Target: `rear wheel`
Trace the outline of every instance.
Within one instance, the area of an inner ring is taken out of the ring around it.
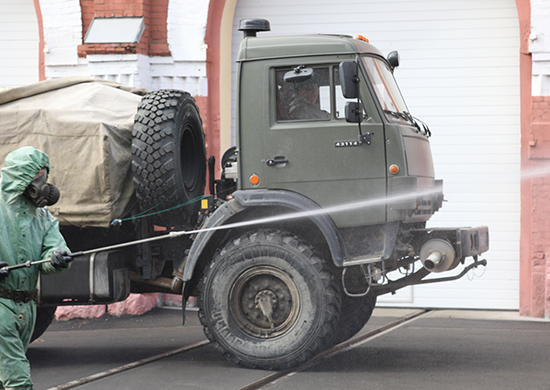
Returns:
[[[199,110],[190,94],[176,90],[160,90],[145,95],[138,107],[133,130],[132,153],[133,157],[132,166],[136,194],[142,211],[147,211],[152,213],[172,209],[170,212],[164,212],[151,217],[154,222],[163,225],[176,225],[193,224],[197,217],[199,202],[194,202],[179,208],[204,194],[206,179],[206,156],[204,135]]]
[[[340,295],[337,284],[325,261],[316,256],[309,245],[295,237],[279,231],[260,230],[256,232],[251,232],[231,241],[217,253],[205,273],[200,285],[199,306],[199,316],[206,335],[227,358],[245,367],[265,369],[282,369],[300,364],[319,352],[329,347],[332,335],[335,330],[340,309]]]
[[[37,306],[36,311],[36,320],[34,329],[33,333],[31,337],[31,342],[39,338],[46,330],[49,326],[53,320],[55,316],[55,312],[57,308],[56,306]]]

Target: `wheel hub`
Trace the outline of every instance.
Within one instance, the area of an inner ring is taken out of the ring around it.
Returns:
[[[272,329],[274,329],[273,315],[273,311],[277,306],[277,296],[270,290],[263,290],[256,295],[255,300],[256,304],[256,308],[259,308],[270,324]]]
[[[298,313],[299,303],[298,291],[292,279],[285,272],[273,267],[264,266],[251,268],[238,277],[234,284],[229,297],[231,312],[238,325],[248,334],[262,338],[274,337],[289,330],[295,322]]]

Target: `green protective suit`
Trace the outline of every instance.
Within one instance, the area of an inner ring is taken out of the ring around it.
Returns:
[[[11,265],[49,258],[56,248],[60,247],[68,250],[64,239],[59,231],[58,222],[46,208],[38,208],[22,194],[40,169],[45,168],[49,169],[49,158],[44,152],[32,147],[24,147],[10,153],[5,159],[5,167],[1,169],[0,186],[0,259]],[[36,302],[18,303],[10,299],[0,298],[0,389],[32,389],[29,362],[26,357],[26,352],[34,327],[36,315]],[[0,280],[0,287],[6,289],[31,291],[36,289],[39,273],[46,274],[60,272],[48,262],[36,266],[14,270],[5,278]]]

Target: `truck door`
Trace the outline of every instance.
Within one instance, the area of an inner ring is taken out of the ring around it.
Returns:
[[[384,127],[365,84],[361,86],[361,91],[366,111],[365,119],[361,125],[363,134],[370,133],[370,143],[358,141],[358,124],[346,123],[344,111],[346,101],[341,92],[337,63],[324,66],[306,66],[314,71],[311,78],[300,82],[285,82],[285,74],[303,65],[298,63],[292,66],[270,69],[272,105],[270,126],[265,130],[263,147],[265,156],[264,181],[261,185],[273,189],[282,189],[297,192],[311,199],[324,208],[331,207],[329,213],[339,227],[347,227],[386,222],[386,209],[383,200],[386,195],[386,167]]]

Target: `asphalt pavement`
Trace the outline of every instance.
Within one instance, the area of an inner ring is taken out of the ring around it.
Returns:
[[[414,319],[371,337],[365,338],[360,344],[338,350],[333,354],[317,361],[313,366],[279,379],[265,387],[273,390],[288,389],[310,390],[329,389],[492,389],[550,389],[550,321],[523,318],[514,312],[466,311],[434,310],[421,314]],[[98,319],[54,322],[41,338],[30,345],[28,353],[35,390],[43,390],[84,378],[75,388],[82,390],[109,389],[241,389],[274,372],[243,369],[226,360],[209,344],[198,346],[182,352],[174,351],[185,346],[194,345],[206,341],[195,311],[187,311],[187,324],[182,326],[181,310],[158,308],[142,316],[105,317]],[[359,334],[365,334],[418,311],[409,309],[391,309],[377,308],[369,322]],[[141,361],[141,364],[105,375],[108,371]],[[150,363],[141,360],[156,357]],[[102,373],[97,380],[92,376]]]

